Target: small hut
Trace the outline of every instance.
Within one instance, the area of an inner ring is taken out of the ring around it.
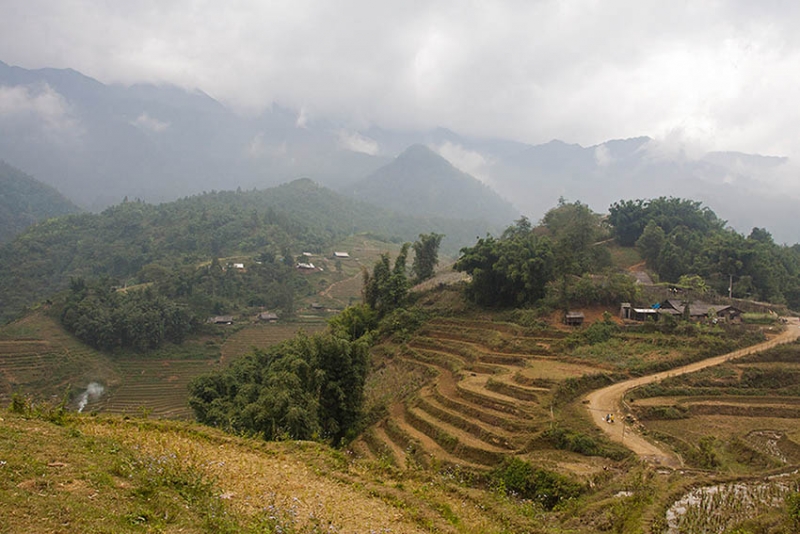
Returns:
[[[278,321],[278,317],[277,313],[264,311],[264,312],[259,313],[258,318],[259,322],[275,323]]]
[[[567,311],[564,319],[564,323],[569,326],[580,326],[583,324],[585,317],[582,312],[574,311]]]

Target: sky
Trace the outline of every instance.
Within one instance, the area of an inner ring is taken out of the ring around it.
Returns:
[[[769,155],[800,156],[800,31],[800,1],[508,0],[388,0],[286,1],[220,0],[0,0],[0,61],[26,68],[72,68],[105,83],[166,83],[203,91],[244,114],[255,114],[276,103],[299,110],[303,120],[329,116],[347,120],[354,129],[375,125],[387,128],[423,129],[441,126],[465,135],[505,138],[535,144],[557,139],[589,146],[611,139],[646,135],[668,143],[687,144],[699,150],[732,150]]]

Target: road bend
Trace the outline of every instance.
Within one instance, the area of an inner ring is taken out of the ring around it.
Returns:
[[[647,440],[631,426],[625,423],[625,416],[629,412],[623,401],[626,393],[634,388],[660,381],[666,378],[693,372],[772,348],[778,345],[788,343],[800,338],[800,318],[788,318],[785,330],[777,336],[762,343],[722,355],[710,358],[670,370],[628,380],[591,392],[584,399],[584,403],[593,421],[611,440],[622,444],[649,463],[672,468],[682,467],[682,459],[669,448],[655,441]],[[613,414],[614,422],[609,424],[606,419],[608,414]]]

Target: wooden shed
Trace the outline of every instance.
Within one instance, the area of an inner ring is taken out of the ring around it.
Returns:
[[[585,317],[583,313],[578,311],[569,311],[565,314],[564,323],[570,326],[580,326],[583,324]]]

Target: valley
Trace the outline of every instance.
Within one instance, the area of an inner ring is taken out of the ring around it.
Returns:
[[[341,199],[304,180],[269,192],[206,195],[174,205],[123,204],[102,215],[50,221],[33,226],[4,250],[8,262],[18,250],[31,251],[25,262],[39,270],[20,278],[31,289],[62,251],[69,257],[48,283],[67,287],[27,306],[17,319],[0,327],[0,401],[6,405],[0,460],[12,465],[13,476],[0,486],[4,501],[55,499],[73,523],[85,526],[97,509],[80,501],[101,491],[117,495],[116,513],[130,519],[112,530],[176,530],[200,523],[239,532],[385,531],[412,532],[672,533],[696,524],[792,524],[785,510],[800,483],[794,469],[800,462],[798,323],[785,306],[716,294],[724,259],[713,256],[722,248],[745,257],[736,291],[796,300],[794,249],[776,245],[764,230],[740,237],[699,204],[672,198],[614,205],[614,228],[580,202],[559,204],[536,227],[524,217],[496,238],[489,235],[454,257],[444,256],[431,279],[416,280],[418,265],[406,265],[410,245],[372,233],[353,233],[335,208]],[[182,310],[189,319],[186,337],[150,345],[122,341],[159,323],[144,321],[151,309]],[[692,508],[710,492],[730,493],[736,483],[752,489],[753,507],[725,501],[712,516]],[[35,454],[27,460],[14,445],[26,431],[46,434],[54,443],[25,442]],[[88,261],[99,250],[113,250],[117,259],[101,266]],[[705,269],[706,276],[685,274],[659,283],[677,267]],[[119,269],[119,278],[82,278],[91,270]],[[614,231],[632,233],[635,247],[619,246]],[[200,503],[196,513],[177,512],[173,504]],[[81,456],[86,449],[102,456],[98,468]],[[672,246],[685,240],[689,231],[695,239],[676,256]],[[112,338],[91,337],[92,329],[107,328]],[[23,299],[8,276],[6,293]],[[758,278],[763,264],[772,265],[771,278]],[[30,522],[41,502],[21,515]],[[673,223],[677,212],[691,229]],[[196,239],[198,227],[215,233]],[[89,345],[108,338],[116,345]],[[138,470],[163,475],[141,478]]]

